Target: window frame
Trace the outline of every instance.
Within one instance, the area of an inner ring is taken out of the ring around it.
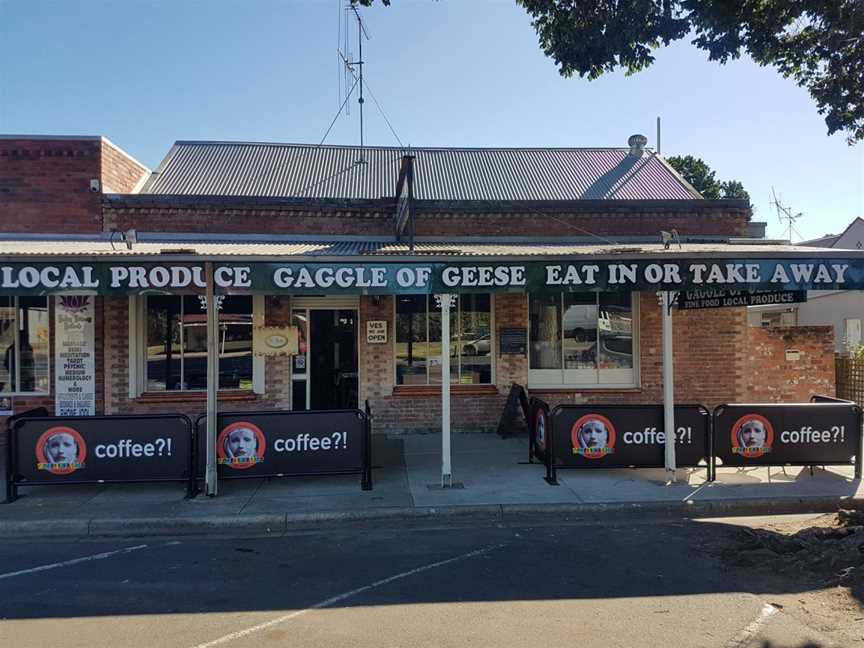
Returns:
[[[625,390],[641,388],[641,316],[640,309],[641,293],[633,290],[631,297],[633,359],[632,380],[624,382],[600,382],[600,364],[594,369],[566,369],[563,360],[563,339],[559,345],[562,360],[560,369],[531,369],[531,339],[530,304],[532,292],[526,293],[525,305],[526,309],[528,350],[527,359],[528,388],[544,390],[549,389],[607,390]],[[573,378],[590,371],[598,376],[596,382],[573,382]],[[564,317],[563,299],[566,292],[560,291],[552,294],[558,294],[561,302],[561,316]],[[599,296],[604,293],[598,292],[596,300],[599,309]],[[557,374],[558,380],[550,379]],[[532,293],[537,295],[547,293]]]
[[[400,294],[394,294],[393,298],[391,327],[393,332],[391,336],[392,374],[394,389],[414,389],[425,390],[431,388],[440,388],[443,383],[433,383],[429,381],[429,365],[427,360],[426,367],[426,383],[406,385],[398,383],[396,346],[397,342],[397,326],[396,322],[397,314],[397,304]],[[496,385],[496,347],[497,333],[495,329],[495,293],[476,293],[489,295],[490,331],[490,381],[486,383],[472,383],[450,382],[451,389],[455,387],[469,388],[474,387],[487,387],[491,385]],[[409,293],[421,295],[427,297],[426,324],[426,343],[428,349],[429,341],[429,319],[428,297],[434,298],[435,294],[421,293]],[[461,303],[459,294],[456,299],[457,321],[461,321],[458,314]],[[458,371],[457,376],[461,379],[461,354],[456,356],[458,360]]]
[[[194,398],[206,393],[206,389],[165,390],[147,391],[147,357],[146,322],[147,316],[146,295],[133,295],[128,297],[129,327],[129,344],[128,365],[129,398],[137,398],[143,396],[179,398],[181,394]],[[219,393],[244,394],[265,394],[266,359],[262,356],[256,355],[253,346],[252,361],[252,389],[218,388]],[[265,308],[264,295],[254,294],[252,298],[252,321],[253,335],[255,328],[264,325]],[[174,295],[182,299],[183,295]]]
[[[54,332],[54,325],[53,320],[54,314],[53,299],[48,296],[42,296],[46,301],[46,312],[48,323],[48,330],[49,340],[47,352],[47,381],[48,387],[46,391],[17,391],[0,392],[0,397],[4,398],[22,396],[50,397],[53,392],[53,375],[52,370],[54,342],[53,338]],[[13,300],[13,307],[15,315],[13,341],[16,355],[20,353],[19,345],[20,341],[20,308],[19,304],[20,296],[4,295]],[[15,363],[16,372],[14,383],[20,386],[20,358],[16,356]]]

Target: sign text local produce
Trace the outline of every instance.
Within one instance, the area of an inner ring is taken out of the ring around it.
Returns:
[[[214,272],[214,285],[220,293],[309,294],[368,294],[527,291],[571,291],[692,290],[716,288],[751,290],[864,290],[864,256],[845,259],[812,260],[740,259],[707,262],[642,260],[636,261],[485,263],[360,263],[339,264],[261,263],[218,265]],[[202,265],[130,264],[0,264],[0,294],[44,294],[67,293],[112,294],[182,292],[202,293],[207,283]]]

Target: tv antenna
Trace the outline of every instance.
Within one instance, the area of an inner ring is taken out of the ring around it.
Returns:
[[[364,105],[363,58],[363,40],[370,40],[370,34],[355,4],[349,1],[344,10],[345,16],[344,43],[338,49],[338,54],[344,68],[344,87],[347,93],[342,103],[345,107],[346,115],[351,115],[348,106],[348,99],[355,86],[359,87],[359,96],[358,101],[359,107],[360,141],[359,164],[365,163],[364,154],[364,118],[363,109]],[[357,24],[358,57],[355,61],[350,48],[349,25],[352,14]],[[343,86],[340,84],[340,97]],[[353,78],[355,83],[350,84]]]
[[[776,209],[780,223],[786,223],[787,237],[790,244],[792,243],[792,237],[793,233],[802,238],[800,234],[795,227],[795,222],[805,215],[801,212],[795,213],[788,207],[782,204],[782,198],[778,198],[772,186],[772,195],[773,199],[771,203]]]

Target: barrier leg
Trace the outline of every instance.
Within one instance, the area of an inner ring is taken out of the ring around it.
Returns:
[[[14,455],[12,444],[13,434],[12,430],[7,430],[7,441],[5,450],[6,454],[6,470],[5,474],[6,482],[6,491],[5,502],[10,503],[16,500],[18,496],[18,490],[16,482],[14,480],[15,476]]]
[[[547,426],[546,445],[545,451],[546,471],[545,481],[550,485],[558,486],[559,485],[557,481],[557,471],[554,462],[554,438],[553,427],[550,420]]]
[[[707,474],[709,482],[714,482],[716,479],[716,458],[714,432],[714,421],[712,416],[709,422],[709,453],[707,465]]]
[[[363,467],[361,473],[361,490],[373,490],[372,478],[371,437],[371,411],[368,401],[366,401],[364,427]]]
[[[859,423],[858,427],[859,431],[859,440],[857,448],[854,477],[858,480],[862,479],[862,462],[864,451],[864,421],[862,421],[862,415],[859,409]]]

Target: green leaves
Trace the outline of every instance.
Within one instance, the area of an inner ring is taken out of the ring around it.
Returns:
[[[669,157],[665,160],[706,199],[712,200],[721,199],[738,199],[750,201],[750,195],[744,188],[742,183],[736,180],[721,182],[717,181],[714,171],[701,159],[689,155],[684,157],[676,156]]]
[[[567,77],[574,75],[592,79],[620,68],[630,75],[649,67],[654,61],[653,50],[690,35],[695,46],[707,52],[708,60],[725,63],[745,52],[761,65],[771,66],[809,91],[825,120],[829,134],[845,131],[849,145],[864,139],[864,0],[516,0],[527,12],[538,35],[540,47],[556,64],[561,75]],[[376,0],[350,0],[369,7]],[[389,6],[391,0],[379,0]]]

